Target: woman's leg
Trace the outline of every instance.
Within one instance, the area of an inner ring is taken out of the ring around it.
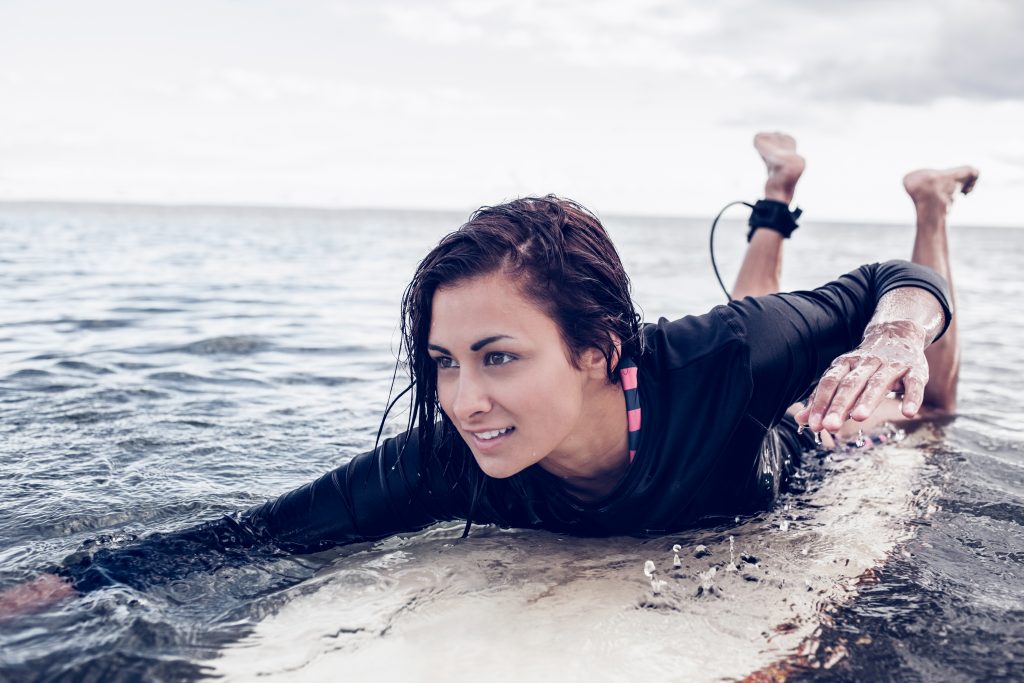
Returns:
[[[947,214],[957,191],[966,194],[972,190],[980,173],[970,165],[944,170],[920,170],[909,173],[904,178],[904,186],[914,203],[916,212],[916,234],[911,258],[913,262],[931,267],[946,279],[955,302],[949,256],[947,228]],[[956,317],[943,337],[925,350],[929,366],[929,380],[926,386],[922,408],[932,414],[955,412],[960,359]]]
[[[954,296],[949,256],[947,228],[947,215],[956,192],[970,193],[980,173],[970,165],[944,170],[919,170],[905,175],[904,186],[914,203],[916,212],[916,234],[911,260],[934,269],[946,279]],[[782,261],[783,237],[772,229],[755,230],[749,244],[732,292],[733,299],[779,292]],[[930,373],[921,412],[922,417],[952,413],[955,409],[959,367],[959,347],[956,319],[943,336],[926,350]],[[764,197],[791,204],[798,181],[805,167],[805,161],[796,151],[796,142],[791,136],[781,133],[760,133],[755,136],[754,145],[764,161],[768,172]],[[888,420],[902,420],[898,400],[889,400],[866,424],[848,421],[841,433],[856,433],[859,429]]]
[[[947,215],[956,191],[966,194],[972,190],[978,178],[978,171],[972,167],[964,166],[946,170],[918,170],[904,176],[904,186],[914,203],[916,214],[916,231],[911,261],[931,267],[949,282],[950,296],[954,296],[950,265],[947,229]],[[942,337],[925,351],[929,366],[929,379],[918,418],[935,418],[955,412],[960,356],[956,318]],[[839,432],[840,438],[850,438],[861,430],[868,430],[885,422],[908,422],[903,416],[900,399],[886,399],[869,419],[859,423],[848,419]]]
[[[783,237],[777,231],[761,228],[753,233],[731,294],[734,299],[741,299],[747,296],[759,296],[779,291],[782,260]],[[796,151],[796,142],[791,136],[777,132],[756,134],[753,144],[765,163],[767,172],[764,198],[779,201],[789,205],[792,201],[797,183],[805,167],[805,160]]]

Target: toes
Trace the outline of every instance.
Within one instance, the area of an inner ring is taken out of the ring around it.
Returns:
[[[967,167],[961,178],[961,186],[960,190],[962,194],[967,194],[972,191],[980,175],[978,170],[972,167]]]

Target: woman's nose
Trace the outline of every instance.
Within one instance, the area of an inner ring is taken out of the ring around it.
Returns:
[[[491,407],[491,401],[485,383],[471,373],[461,372],[459,379],[453,404],[453,411],[458,419],[463,421],[468,420],[474,416],[488,412]]]

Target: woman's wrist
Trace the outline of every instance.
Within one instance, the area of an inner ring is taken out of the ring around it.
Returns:
[[[925,348],[933,342],[946,327],[945,314],[941,304],[936,297],[927,290],[915,287],[902,287],[888,292],[879,299],[875,312],[865,329],[864,340],[868,339],[869,335],[898,336],[908,339],[920,339],[922,344],[921,348]]]
[[[915,349],[922,350],[928,347],[936,333],[928,330],[919,322],[912,320],[885,320],[883,321],[869,323],[863,334],[862,346],[868,346],[878,344],[906,345],[908,350]]]

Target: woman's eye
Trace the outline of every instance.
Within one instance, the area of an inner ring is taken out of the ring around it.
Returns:
[[[440,356],[434,358],[435,363],[439,369],[444,369],[457,368],[458,365],[453,358],[446,356]]]
[[[508,353],[500,352],[495,352],[493,353],[488,353],[485,359],[485,364],[495,366],[500,365],[504,365],[515,360],[515,356]]]

